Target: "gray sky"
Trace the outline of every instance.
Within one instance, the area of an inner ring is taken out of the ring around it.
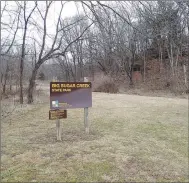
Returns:
[[[49,34],[53,35],[55,33],[57,20],[58,15],[60,11],[61,6],[61,2],[59,1],[54,1],[49,10],[49,13],[47,19],[47,32],[48,36]],[[75,15],[83,11],[81,4],[79,1],[62,1],[64,5],[63,11],[62,14],[62,18],[65,19],[66,17],[70,17]],[[42,34],[43,33],[39,34],[38,33],[34,27],[35,26],[29,26],[28,29],[27,33],[27,37],[33,38],[34,37],[37,41],[41,43],[42,38]],[[43,27],[43,24],[42,19],[39,14],[38,12],[37,14],[33,14],[32,17],[34,20],[35,21]],[[24,30],[20,29],[17,34],[17,36],[16,41],[20,44],[22,40],[23,31]],[[27,4],[28,12],[26,12],[26,17],[30,12],[31,10],[34,6],[34,1],[28,1]],[[7,4],[8,5],[7,8],[15,9],[16,5],[16,1],[8,1]],[[38,1],[38,6],[40,9],[40,10],[45,8],[45,1]],[[5,13],[2,17],[2,21],[6,23],[7,22],[9,22],[9,18]],[[3,38],[6,39],[9,35],[10,34],[6,31],[2,31],[2,40]],[[51,46],[52,40],[48,39],[46,42],[48,46]],[[2,1],[2,8],[4,7],[5,1]],[[103,3],[108,3],[104,1],[103,1],[100,2]],[[115,3],[116,6],[115,0],[114,2],[108,2],[109,3]],[[11,33],[9,39],[10,41],[11,39]],[[23,2],[17,1],[23,4]],[[32,41],[32,38],[31,40],[28,41]],[[32,44],[30,43],[29,43],[30,45]],[[22,19],[23,21],[23,16]]]
[[[49,15],[47,18],[47,28],[48,34],[53,34],[55,33],[56,25],[57,18],[61,7],[60,5],[60,1],[55,1],[51,6],[51,7],[49,11]],[[62,16],[63,19],[69,17],[73,16],[77,14],[77,11],[76,2],[72,1],[63,1],[65,4],[63,9]],[[15,9],[16,5],[15,1],[7,1],[7,8],[14,9]],[[2,22],[6,22],[5,23],[9,22],[10,19],[7,13],[5,12],[2,17]],[[36,32],[31,30],[31,25],[27,33],[27,36],[34,36],[36,39],[37,37]],[[32,16],[36,22],[42,24],[43,26],[41,17],[37,16],[33,14],[33,16]],[[10,35],[7,31],[3,31],[2,29],[2,38],[6,38],[6,37],[10,36],[9,38],[11,38],[11,34]],[[30,11],[31,10],[32,7],[34,7],[34,1],[28,1],[27,8],[28,6]],[[39,7],[44,7],[45,3],[45,1],[38,1]],[[19,30],[17,36],[20,37],[22,36],[22,30]],[[3,8],[5,4],[5,0],[1,2],[1,7]],[[26,15],[29,14],[29,10],[27,13],[26,11]],[[79,11],[82,11],[80,7]],[[17,38],[17,42],[18,40],[20,38]]]

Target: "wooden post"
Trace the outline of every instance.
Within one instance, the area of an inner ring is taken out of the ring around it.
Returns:
[[[62,140],[61,137],[62,129],[61,131],[60,120],[59,118],[59,140],[61,141]]]
[[[89,127],[88,114],[88,108],[84,108],[84,121],[85,131],[88,135],[89,133]]]
[[[61,132],[60,123],[60,119],[57,119],[56,122],[57,136],[57,141],[61,141]]]
[[[57,119],[56,121],[56,125],[57,137],[57,141],[61,141],[61,130],[60,123],[60,119]],[[58,81],[56,77],[53,76],[53,78],[52,82],[54,82]]]
[[[86,108],[84,108],[84,123],[85,131],[88,135],[89,133],[89,127],[88,114],[88,107]],[[84,77],[84,82],[88,82],[88,77]]]

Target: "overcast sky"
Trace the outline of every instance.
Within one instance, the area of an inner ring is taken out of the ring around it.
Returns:
[[[58,15],[60,11],[61,6],[61,2],[59,1],[53,1],[53,4],[51,5],[47,19],[47,33],[52,35],[53,34],[54,34],[56,30],[56,26]],[[64,19],[67,17],[71,17],[78,14],[83,12],[83,9],[81,5],[80,1],[62,1],[64,5],[62,13],[62,18]],[[27,35],[28,38],[34,38],[41,42],[42,38],[42,31],[39,35],[35,27],[30,25],[28,28]],[[43,23],[42,19],[36,9],[37,15],[36,13],[32,15],[32,18],[39,24],[43,27]],[[30,13],[33,8],[35,4],[34,1],[27,1],[27,5],[26,6],[28,11],[26,13],[26,17]],[[16,1],[7,1],[7,9],[16,9],[17,7]],[[17,43],[21,44],[23,32],[23,29],[20,29],[17,34],[16,39]],[[2,31],[2,39],[7,40],[11,40],[11,34],[10,34],[6,31]],[[46,1],[38,1],[38,6],[40,10],[45,10]],[[9,22],[9,17],[6,12],[5,12],[2,17],[2,22],[6,22],[5,23]],[[50,46],[51,46],[52,40],[51,41],[50,39],[45,42]],[[3,8],[5,4],[5,1],[1,1],[2,7]],[[23,1],[17,1],[23,5]],[[103,1],[102,1],[100,2],[103,3],[108,3]],[[22,21],[23,21],[23,16],[21,17]],[[109,3],[114,3],[115,1],[114,2],[107,2]],[[14,33],[14,31],[16,29],[12,29]],[[9,35],[9,39],[7,39],[8,37]],[[26,45],[28,42],[27,40]],[[29,40],[32,41],[32,40],[33,39]]]
[[[47,27],[48,33],[52,34],[55,33],[57,18],[60,11],[61,6],[60,5],[60,1],[54,1],[50,8],[49,13],[47,19]],[[73,1],[63,1],[63,3],[65,3],[62,14],[62,18],[71,17],[77,14],[78,12],[82,11],[82,8],[76,7],[78,3]],[[16,2],[14,1],[7,1],[7,9],[15,9],[16,7]],[[9,18],[10,19],[7,13],[5,11],[2,17],[2,22],[7,23],[5,22],[9,22]],[[27,3],[27,7],[30,10],[34,7],[34,1],[28,1]],[[41,20],[41,25],[43,25],[42,22],[41,17],[37,16],[33,14],[33,17],[36,22],[37,20],[37,23],[40,23],[39,21]],[[35,36],[35,38],[37,37],[36,33],[34,31],[28,30],[27,35],[28,36]],[[2,38],[6,38],[8,36],[12,36],[6,31],[2,31]],[[45,1],[38,1],[39,7],[45,7]],[[20,29],[18,32],[18,36],[20,37],[22,36],[22,32]],[[1,4],[1,8],[3,8],[5,4],[5,1],[2,1]],[[28,11],[27,13],[26,11],[26,15],[29,14],[30,11]]]

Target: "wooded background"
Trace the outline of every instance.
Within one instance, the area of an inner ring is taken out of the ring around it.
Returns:
[[[5,2],[1,2],[1,63],[0,72],[3,97],[17,93],[21,104],[25,101],[28,103],[33,103],[36,83],[36,80],[51,80],[56,77],[59,81],[83,81],[85,77],[89,77],[89,80],[93,82],[94,91],[110,92],[115,93],[120,92],[120,87],[125,90],[136,87],[154,91],[156,90],[167,91],[181,94],[188,92],[188,77],[189,49],[189,1],[137,1],[131,2],[127,1],[97,2],[79,1],[74,3],[78,9],[75,16],[67,17],[62,16],[65,4],[70,2],[63,1],[59,2],[59,11],[55,10],[57,17],[54,16],[54,33],[50,33],[47,24],[52,15],[49,13],[53,8],[54,1],[29,2],[25,1]]]

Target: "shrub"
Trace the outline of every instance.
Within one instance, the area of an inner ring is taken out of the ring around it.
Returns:
[[[118,93],[119,92],[119,88],[118,87],[115,83],[106,81],[102,83],[98,86],[98,87],[94,89],[94,92],[98,92],[113,93]]]
[[[41,80],[45,80],[45,75],[42,71],[39,75],[38,79]]]

